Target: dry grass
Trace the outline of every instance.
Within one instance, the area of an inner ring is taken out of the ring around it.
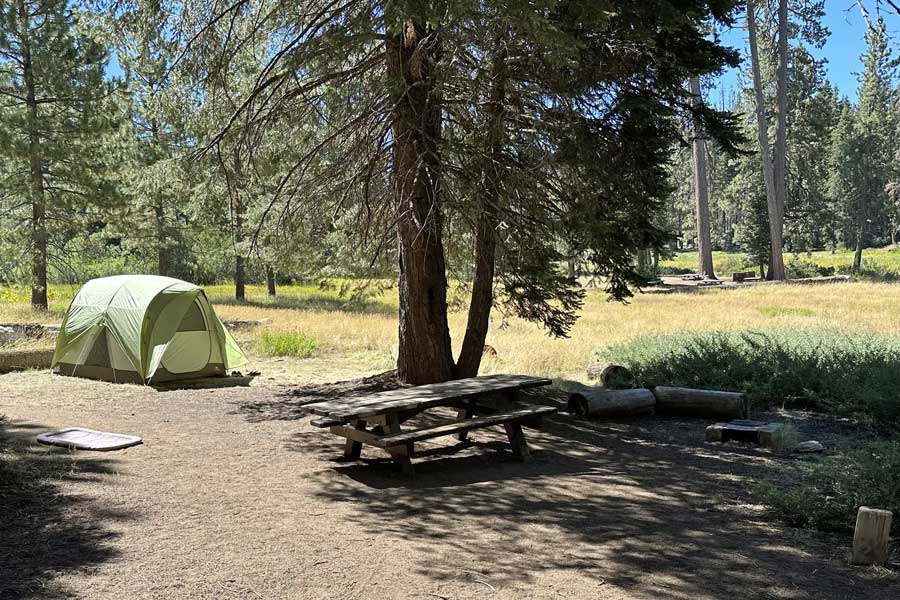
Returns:
[[[648,333],[692,330],[778,328],[807,329],[827,328],[894,334],[900,330],[900,285],[856,282],[825,285],[769,285],[730,290],[708,290],[662,295],[639,295],[626,305],[607,302],[602,291],[590,291],[582,314],[568,339],[551,339],[538,326],[515,319],[503,324],[495,317],[487,341],[499,354],[484,361],[482,372],[518,372],[584,381],[586,366],[597,348]],[[397,349],[396,292],[390,290],[362,306],[351,304],[335,290],[322,290],[313,286],[281,287],[277,300],[268,300],[263,287],[249,286],[247,303],[237,304],[229,299],[230,287],[222,285],[207,289],[218,313],[222,319],[269,319],[263,329],[276,332],[302,332],[316,341],[318,358],[305,360],[352,365],[361,372],[389,368],[395,361]],[[59,321],[59,313],[33,314],[25,302],[0,302],[0,322],[21,321]],[[449,319],[457,352],[465,325],[465,312],[456,312]],[[64,292],[73,293],[75,288],[68,287],[53,294],[55,311],[63,311],[68,301]],[[260,331],[247,331],[238,336],[247,348]]]

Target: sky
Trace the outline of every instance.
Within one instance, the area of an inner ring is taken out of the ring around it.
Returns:
[[[866,51],[865,37],[866,25],[855,0],[825,0],[825,14],[824,23],[831,33],[823,49],[811,48],[811,52],[817,59],[825,58],[829,62],[826,66],[828,77],[832,84],[836,86],[840,94],[855,100],[857,96],[857,73],[863,71],[859,56]],[[723,96],[728,97],[730,91],[738,92],[738,71],[730,70],[719,78],[715,87],[709,91],[710,100],[719,105]],[[749,55],[744,17],[741,17],[735,29],[722,33],[722,44],[741,50],[742,55]],[[900,16],[885,5],[887,9],[882,11],[886,24],[887,32],[891,40],[890,45],[896,55],[900,50]],[[870,18],[873,22],[877,18],[873,0],[866,0]]]

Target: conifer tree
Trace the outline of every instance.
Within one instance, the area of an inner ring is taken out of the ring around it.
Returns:
[[[88,28],[88,23],[80,19],[77,5],[66,0],[13,0],[0,5],[0,156],[8,169],[4,184],[28,235],[22,241],[30,254],[31,303],[35,308],[47,309],[47,272],[52,248],[62,246],[58,237],[74,229],[72,219],[85,218],[88,207],[98,203],[106,194],[102,179],[107,167],[100,143],[110,123],[109,105],[110,87],[103,79],[108,54]]]

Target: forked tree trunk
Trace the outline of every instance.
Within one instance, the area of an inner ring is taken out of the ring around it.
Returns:
[[[276,285],[275,272],[274,268],[270,265],[266,265],[266,277],[268,296],[272,298],[276,297]]]
[[[451,380],[456,373],[447,318],[447,285],[442,233],[439,142],[441,135],[441,108],[436,93],[432,71],[438,45],[435,33],[416,21],[405,20],[400,34],[389,37],[385,43],[387,71],[392,97],[392,180],[396,205],[400,264],[399,293],[400,299],[399,320],[398,377],[407,384],[422,384]]]
[[[768,125],[765,110],[765,101],[762,86],[755,11],[755,4],[754,0],[748,0],[746,6],[749,44],[751,53],[751,65],[755,102],[755,111],[758,128],[758,136],[761,161],[765,184],[771,243],[770,248],[770,276],[774,277],[780,269],[782,280],[784,271],[781,242],[782,225],[779,214],[775,183],[774,167],[772,162],[768,138]]]
[[[787,190],[786,148],[787,122],[787,96],[788,79],[787,75],[789,26],[788,19],[788,0],[779,0],[778,13],[778,58],[776,92],[777,113],[775,131],[774,165],[775,203],[776,212],[774,222],[770,225],[772,241],[772,260],[770,268],[770,279],[781,280],[786,278],[783,256],[783,232]]]
[[[700,119],[695,117],[693,124],[694,187],[697,222],[697,233],[699,262],[698,266],[700,274],[711,279],[716,279],[713,264],[710,228],[708,176],[705,137]],[[699,77],[690,77],[689,85],[692,105],[699,107],[702,101]]]
[[[26,89],[26,97],[30,190],[32,214],[31,223],[32,268],[31,295],[32,308],[44,310],[48,310],[47,289],[47,252],[46,201],[43,180],[43,171],[38,122],[38,106],[36,98],[34,74],[30,43],[28,36],[29,16],[24,3],[20,2],[18,6],[20,25],[23,78]]]
[[[502,147],[504,132],[504,108],[507,79],[507,65],[505,49],[497,48],[492,59],[490,96],[487,108],[488,117],[485,141],[485,163],[480,176],[480,183],[476,196],[481,205],[477,223],[475,247],[475,273],[465,335],[457,367],[459,377],[472,377],[478,374],[489,324],[490,313],[493,303],[493,292],[497,239],[497,230],[499,223]]]

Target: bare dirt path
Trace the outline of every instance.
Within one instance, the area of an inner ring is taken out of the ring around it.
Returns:
[[[433,446],[434,457],[417,463],[417,478],[404,478],[390,463],[377,457],[362,464],[340,463],[340,440],[299,420],[295,400],[277,386],[170,392],[27,372],[0,376],[0,413],[10,417],[18,451],[8,458],[32,478],[27,486],[0,486],[0,598],[158,598],[513,599],[900,598],[900,581],[894,573],[845,567],[846,541],[771,525],[746,498],[749,484],[772,473],[774,460],[768,452],[737,446],[713,447],[702,443],[702,422],[646,420],[590,424],[559,417],[542,432],[529,432],[534,461],[523,466],[510,457],[501,434],[483,430],[473,433],[474,442],[450,454],[440,440]],[[77,425],[144,436],[145,445],[112,454],[74,453],[29,444],[39,430]]]

